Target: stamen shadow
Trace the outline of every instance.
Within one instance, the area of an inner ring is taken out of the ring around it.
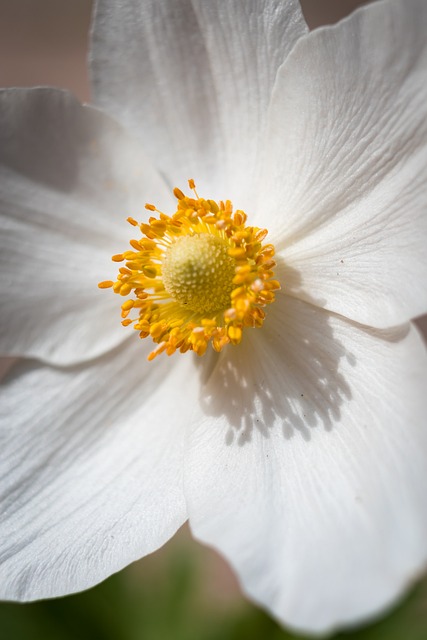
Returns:
[[[220,354],[213,354],[208,362],[199,362],[202,387],[200,402],[203,410],[207,415],[215,417],[225,416],[229,425],[225,438],[225,444],[243,446],[251,441],[255,430],[268,439],[273,428],[280,428],[286,440],[299,435],[304,441],[310,442],[313,428],[322,428],[329,432],[340,419],[342,404],[351,400],[351,389],[341,368],[345,360],[351,367],[356,366],[356,357],[347,350],[335,333],[331,323],[332,314],[320,309],[321,301],[312,299],[308,302],[303,302],[286,291],[286,281],[292,282],[292,286],[300,288],[301,280],[299,273],[280,262],[277,271],[283,290],[279,293],[275,302],[266,310],[267,316],[263,329],[246,330],[242,344],[237,348],[229,346]]]

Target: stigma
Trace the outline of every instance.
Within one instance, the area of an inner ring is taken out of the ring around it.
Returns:
[[[129,241],[132,249],[113,256],[113,262],[122,262],[116,281],[99,282],[99,288],[112,288],[114,292],[128,298],[122,305],[122,325],[132,325],[142,339],[151,337],[156,346],[149,356],[149,361],[164,352],[168,355],[178,352],[194,351],[199,357],[205,353],[209,344],[219,353],[227,344],[240,344],[245,328],[262,328],[265,316],[264,307],[275,300],[275,290],[280,289],[280,284],[274,277],[274,246],[263,243],[268,231],[257,227],[247,226],[247,215],[241,210],[234,211],[230,200],[217,202],[199,197],[193,180],[188,180],[192,196],[186,196],[178,187],[173,190],[178,204],[172,216],[161,212],[153,204],[147,204],[145,208],[156,214],[149,218],[148,223],[139,223],[131,217],[127,221],[141,232],[141,237]]]

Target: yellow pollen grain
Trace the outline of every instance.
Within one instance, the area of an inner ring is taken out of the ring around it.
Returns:
[[[104,289],[113,287],[114,283],[113,281],[105,281],[98,283],[98,287],[101,289]]]

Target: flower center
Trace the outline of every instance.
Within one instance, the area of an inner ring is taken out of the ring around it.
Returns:
[[[231,202],[207,200],[198,196],[194,183],[191,179],[189,185],[195,196],[187,197],[178,189],[173,190],[177,201],[177,211],[170,216],[156,209],[155,205],[147,204],[146,208],[159,216],[149,218],[148,223],[139,223],[132,218],[127,218],[132,227],[139,227],[143,237],[129,241],[133,250],[113,256],[113,261],[126,263],[120,268],[116,282],[108,281],[99,283],[100,288],[112,287],[114,292],[123,296],[134,295],[122,304],[122,325],[132,325],[142,339],[150,336],[157,346],[148,357],[149,361],[164,351],[169,356],[178,350],[182,353],[191,350],[202,356],[210,342],[216,351],[221,351],[226,344],[239,344],[245,327],[262,327],[265,316],[263,307],[274,301],[274,291],[280,288],[278,281],[273,279],[274,247],[270,244],[261,244],[268,231],[246,225],[247,215],[241,210],[234,211]],[[136,312],[136,317],[130,318],[130,312]]]
[[[230,296],[234,287],[233,280],[235,273],[235,261],[228,253],[229,246],[224,239],[207,233],[190,236],[182,236],[166,250],[162,266],[163,281],[165,289],[171,296],[175,300],[189,309],[202,314],[215,312],[228,307],[230,302]]]

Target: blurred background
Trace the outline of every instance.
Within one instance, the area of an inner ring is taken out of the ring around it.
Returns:
[[[241,594],[236,579],[223,559],[211,550],[203,547],[192,540],[188,528],[184,527],[164,548],[113,576],[100,585],[84,593],[48,601],[28,604],[0,603],[0,640],[258,640],[262,639],[283,640],[302,638],[286,632],[255,606],[251,605]],[[91,100],[86,62],[91,6],[91,0],[0,0],[0,86],[54,85],[72,90],[82,102]],[[427,579],[414,587],[406,599],[387,615],[366,625],[332,636],[336,640],[427,640]],[[310,28],[337,21],[363,2],[356,0],[300,0]],[[419,326],[427,330],[425,317]]]

